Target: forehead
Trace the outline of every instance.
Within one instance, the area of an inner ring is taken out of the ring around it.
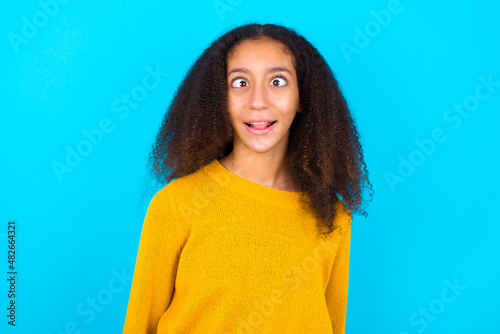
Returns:
[[[239,43],[232,48],[228,54],[227,61],[228,68],[232,66],[248,65],[246,66],[254,65],[258,63],[265,64],[276,64],[277,61],[282,64],[291,66],[290,70],[293,70],[293,56],[286,46],[280,42],[270,38],[265,37],[257,40],[248,39]]]

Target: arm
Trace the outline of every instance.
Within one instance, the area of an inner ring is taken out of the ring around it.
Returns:
[[[325,297],[332,324],[333,334],[344,334],[345,330],[345,324],[347,305],[348,289],[349,267],[350,242],[351,228],[351,218],[345,210],[338,210],[342,235],[341,234],[339,241],[339,245],[325,293]]]
[[[155,194],[149,205],[142,229],[126,316],[123,330],[123,334],[140,334],[155,333],[159,320],[169,305],[173,293],[178,261],[181,252],[183,236],[176,210],[172,187],[167,186]]]

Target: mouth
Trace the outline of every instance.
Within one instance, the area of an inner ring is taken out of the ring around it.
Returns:
[[[265,135],[271,132],[274,128],[277,121],[274,121],[270,122],[255,122],[251,124],[244,122],[246,126],[246,128],[251,134],[256,135]]]
[[[249,123],[244,123],[248,126],[255,129],[261,130],[269,127],[275,124],[278,121],[274,120],[276,121],[268,122],[258,122],[253,124]]]

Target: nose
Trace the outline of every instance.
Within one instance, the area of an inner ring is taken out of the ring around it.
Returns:
[[[268,92],[266,88],[262,85],[254,85],[250,95],[250,105],[252,109],[260,110],[268,107]]]

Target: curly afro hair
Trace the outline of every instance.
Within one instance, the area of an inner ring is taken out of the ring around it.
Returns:
[[[328,229],[328,234],[338,227],[335,223],[335,205],[340,200],[345,204],[351,217],[353,212],[367,214],[362,207],[363,189],[369,189],[373,193],[357,131],[353,118],[332,71],[318,50],[303,37],[293,30],[280,25],[252,23],[234,28],[216,39],[196,60],[187,73],[177,90],[160,126],[147,161],[148,172],[158,182],[164,185],[175,179],[192,173],[216,159],[220,159],[231,153],[233,146],[233,129],[229,118],[227,100],[227,57],[235,46],[247,39],[270,38],[283,44],[291,54],[297,75],[301,110],[291,125],[286,162],[289,174],[297,186],[304,192],[301,201],[318,219],[319,224]]]

